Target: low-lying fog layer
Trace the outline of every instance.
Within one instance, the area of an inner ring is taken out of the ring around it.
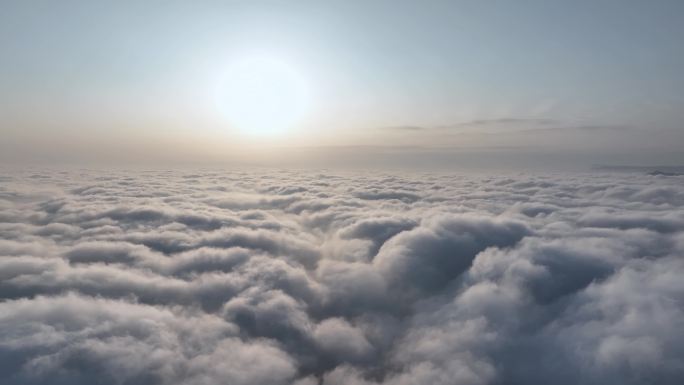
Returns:
[[[41,171],[2,172],[0,191],[0,383],[5,384],[417,384],[681,384],[684,377],[684,177],[643,175],[634,173],[478,175],[391,174],[275,171],[130,171]]]

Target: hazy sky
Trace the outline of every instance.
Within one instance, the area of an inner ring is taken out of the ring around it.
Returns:
[[[628,164],[684,163],[684,43],[684,2],[680,1],[316,1],[4,1],[0,2],[0,161],[107,161],[114,160],[213,161],[253,159],[297,158],[281,147],[308,149],[296,152],[301,159],[326,158],[332,145],[338,159],[409,164],[494,164],[516,160],[522,164],[574,162]],[[236,128],[217,95],[236,62],[263,55],[286,64],[307,85],[307,111],[279,135],[252,137],[248,130]]]

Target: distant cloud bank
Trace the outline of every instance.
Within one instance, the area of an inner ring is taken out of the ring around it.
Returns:
[[[0,176],[0,384],[251,384],[343,385],[416,384],[680,384],[684,374],[684,177],[614,172],[498,175],[252,171],[5,171]]]

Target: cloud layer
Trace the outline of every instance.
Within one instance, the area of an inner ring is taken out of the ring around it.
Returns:
[[[677,384],[684,376],[684,187],[682,177],[619,173],[507,175],[297,172],[280,170],[219,171],[213,170],[173,171],[5,170],[0,177],[0,377],[2,384],[418,384],[643,384]]]

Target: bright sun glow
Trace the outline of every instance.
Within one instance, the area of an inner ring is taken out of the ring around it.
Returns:
[[[305,79],[286,63],[272,58],[262,57],[253,57],[237,62],[228,69],[225,80],[221,83],[220,100],[220,106],[232,126],[247,134],[261,136],[279,134],[292,127],[302,119],[309,108],[309,100],[308,89]]]

